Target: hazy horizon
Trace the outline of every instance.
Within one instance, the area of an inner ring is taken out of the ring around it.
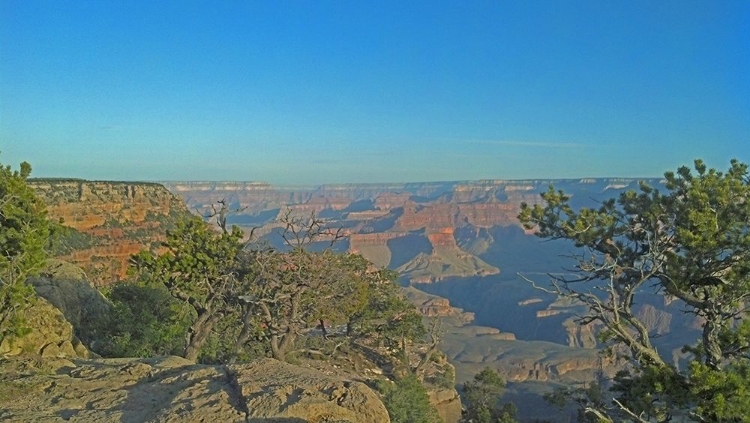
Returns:
[[[90,179],[73,177],[37,176],[32,175],[29,179],[33,181],[74,181],[78,180],[88,182],[115,183],[146,183],[167,184],[190,183],[237,183],[266,185],[279,188],[317,188],[323,186],[345,186],[349,185],[358,186],[406,185],[419,184],[444,184],[467,183],[486,183],[541,181],[576,181],[592,180],[633,181],[642,180],[646,181],[663,180],[663,176],[631,177],[592,176],[561,178],[532,178],[510,179],[505,178],[483,179],[434,180],[394,181],[343,182],[326,183],[294,184],[275,183],[259,180],[156,180],[134,179],[121,180],[111,179]]]
[[[31,162],[35,177],[160,181],[172,180],[267,181],[274,185],[316,185],[341,183],[606,178],[654,178],[700,157],[711,167],[726,169],[731,158],[750,162],[750,23],[750,2],[648,1],[607,4],[595,1],[555,2],[380,2],[376,4],[320,2],[137,3],[57,2],[8,0],[0,3],[0,163]]]

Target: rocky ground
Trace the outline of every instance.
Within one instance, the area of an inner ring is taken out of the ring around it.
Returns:
[[[325,374],[315,370],[267,359],[245,364],[222,366],[198,365],[177,357],[142,359],[98,359],[92,360],[51,358],[37,361],[17,358],[0,361],[2,384],[0,388],[0,420],[23,422],[73,421],[86,422],[246,422],[263,421],[286,422],[389,422],[388,414],[377,394],[363,383]]]
[[[25,315],[32,332],[19,340],[0,342],[0,421],[37,422],[58,421],[105,422],[245,422],[264,421],[289,422],[389,422],[388,414],[378,394],[368,386],[393,375],[396,367],[393,355],[384,347],[355,342],[339,348],[337,353],[323,358],[300,356],[294,365],[266,358],[237,365],[201,365],[176,357],[102,359],[90,351],[76,336],[72,322],[83,325],[99,318],[110,306],[79,269],[60,260],[51,260],[43,274],[31,281],[40,296]],[[425,366],[424,374],[430,400],[446,423],[455,423],[461,418],[461,403],[453,384],[455,371],[442,354],[438,354]],[[415,363],[429,346],[413,345],[411,358]]]

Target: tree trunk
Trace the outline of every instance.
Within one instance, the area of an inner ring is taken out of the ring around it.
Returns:
[[[209,315],[208,313],[203,313],[191,327],[189,332],[188,341],[185,349],[184,358],[192,361],[196,361],[202,347],[206,341],[216,323],[222,316],[218,314]]]
[[[280,361],[285,362],[285,351],[282,350],[279,345],[279,339],[278,335],[271,335],[271,348],[272,358]]]
[[[326,329],[325,324],[323,319],[319,319],[319,323],[323,334],[324,339],[328,340],[328,333]]]
[[[297,334],[295,330],[291,326],[287,331],[282,338],[279,349],[282,355],[285,356],[289,352],[293,350]]]
[[[402,334],[401,337],[400,347],[401,349],[401,358],[403,363],[406,367],[407,371],[409,371],[411,367],[409,358],[406,346],[406,340],[405,335]]]
[[[251,333],[252,308],[250,306],[246,306],[245,312],[242,321],[243,325],[240,334],[235,342],[234,349],[232,356],[229,361],[233,365],[236,361],[239,354],[240,354],[245,343],[249,340]]]
[[[282,335],[275,335],[271,336],[271,349],[272,357],[280,361],[286,361],[286,355],[293,349],[297,334],[295,329],[290,325]]]
[[[710,312],[706,316],[706,322],[703,328],[703,348],[706,354],[705,361],[706,365],[715,370],[719,370],[720,368],[722,357],[722,352],[719,339],[720,325],[719,321],[720,317],[716,313]]]
[[[430,360],[435,352],[438,351],[438,342],[434,342],[418,363],[412,370],[412,373],[418,377],[421,382],[423,379],[423,375],[421,375],[421,372],[424,367]]]

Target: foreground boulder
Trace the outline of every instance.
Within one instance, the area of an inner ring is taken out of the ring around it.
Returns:
[[[197,421],[248,422],[389,422],[387,411],[375,392],[362,383],[324,374],[315,370],[267,359],[239,365],[223,366],[198,365],[178,357],[166,358],[74,360],[44,371],[34,371],[21,359],[7,359],[0,364],[0,420],[26,422],[49,421],[124,422],[188,422]]]
[[[76,329],[89,328],[95,322],[105,318],[111,306],[107,300],[94,286],[88,279],[84,271],[79,267],[58,259],[48,259],[45,268],[40,276],[29,278],[29,282],[34,288],[37,294],[48,301],[62,312],[66,319]]]
[[[31,328],[31,332],[23,337],[14,339],[6,338],[0,344],[0,357],[16,356],[21,355],[45,358],[88,358],[93,356],[87,349],[74,335],[72,326],[65,318],[62,312],[43,298],[37,298],[33,305],[25,311],[26,325]]]

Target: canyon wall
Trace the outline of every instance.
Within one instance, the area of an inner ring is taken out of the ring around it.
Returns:
[[[49,218],[72,230],[61,241],[65,248],[59,258],[80,265],[96,285],[105,285],[125,277],[129,258],[143,248],[150,248],[153,243],[163,240],[167,229],[180,217],[189,213],[184,203],[159,183],[40,179],[32,179],[28,183],[47,206]]]

